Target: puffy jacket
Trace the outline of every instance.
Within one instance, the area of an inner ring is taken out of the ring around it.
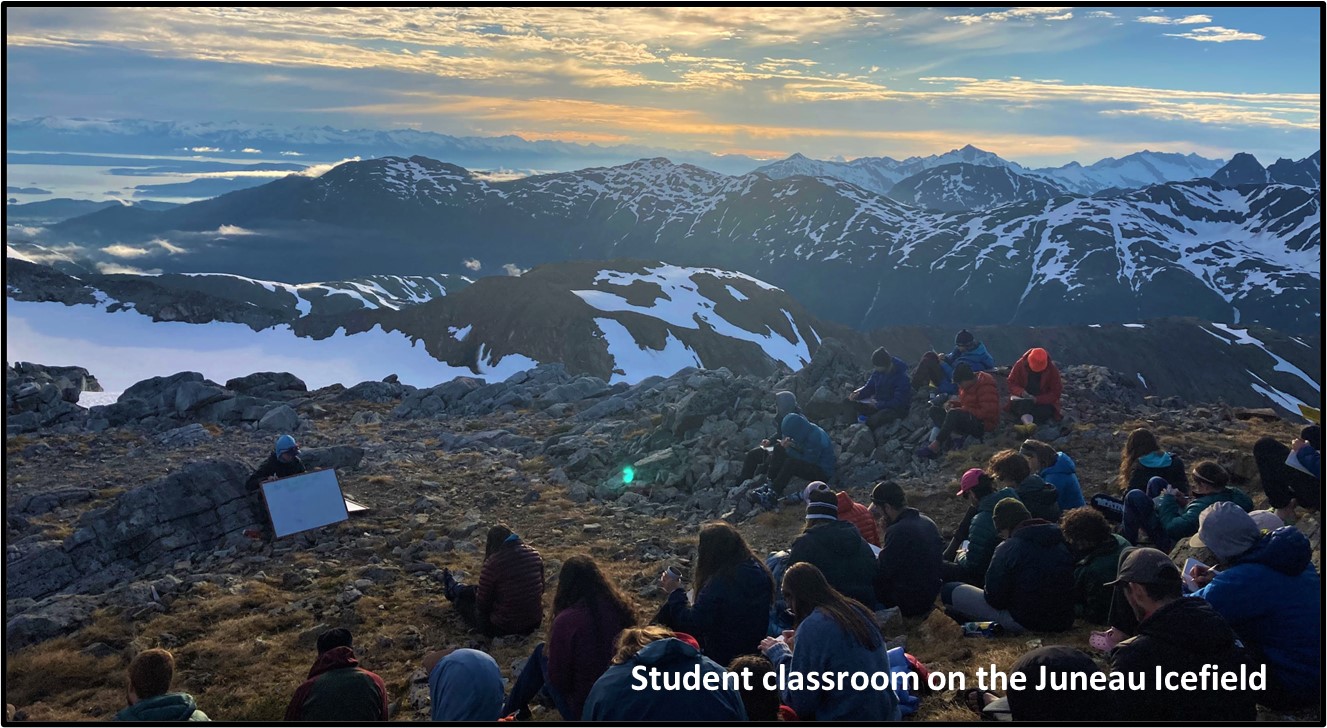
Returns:
[[[861,535],[869,544],[879,547],[881,544],[877,524],[867,507],[852,500],[851,496],[845,491],[839,491],[837,496],[839,511],[839,519],[852,523],[857,529]]]
[[[986,602],[993,608],[1008,610],[1019,624],[1028,630],[1058,632],[1072,628],[1075,611],[1073,594],[1074,576],[1074,560],[1058,526],[1034,517],[1014,529],[1010,537],[996,548],[986,575],[984,590]]]
[[[1322,683],[1320,656],[1322,601],[1319,575],[1311,564],[1311,546],[1307,537],[1293,526],[1284,526],[1263,537],[1256,546],[1225,569],[1217,572],[1211,582],[1192,596],[1204,598],[1230,625],[1243,641],[1261,651],[1268,664],[1269,679],[1292,692],[1307,695],[1318,694]]]
[[[788,456],[819,466],[827,477],[832,477],[835,470],[836,456],[831,438],[823,429],[812,423],[800,414],[793,413],[785,416],[780,427],[784,436],[792,439],[792,443],[788,450]]]
[[[517,538],[510,538],[499,549],[484,561],[476,594],[476,610],[488,627],[487,631],[495,636],[528,633],[539,627],[543,617],[544,565],[540,554]]]
[[[977,512],[972,518],[968,538],[969,546],[965,553],[959,556],[956,563],[965,570],[974,581],[980,583],[984,578],[994,552],[999,541],[999,536],[993,521],[993,508],[1002,498],[1018,498],[1017,494],[1013,488],[1004,488],[982,498],[978,503]]]
[[[1027,507],[1032,517],[1039,518],[1052,523],[1058,523],[1061,512],[1058,503],[1058,493],[1055,488],[1047,484],[1039,475],[1031,474],[1015,487],[1018,499]]]
[[[1061,511],[1065,511],[1086,505],[1079,480],[1076,474],[1076,466],[1073,460],[1064,452],[1058,452],[1056,462],[1051,466],[1042,470],[1039,474],[1043,480],[1054,487],[1057,493],[1057,501]]]
[[[963,352],[956,347],[953,351],[943,356],[943,361],[952,367],[960,363],[968,363],[973,372],[989,371],[995,369],[995,364],[993,359],[982,342],[977,342],[974,348],[967,352]]]
[[[549,684],[563,695],[572,720],[580,720],[586,699],[594,684],[609,666],[615,650],[615,641],[620,632],[631,625],[624,621],[616,611],[603,602],[588,603],[582,601],[563,610],[555,617],[549,631],[547,651]]]
[[[874,592],[873,583],[876,566],[875,554],[853,524],[844,521],[817,521],[818,525],[798,536],[792,545],[787,563],[789,567],[800,562],[809,562],[822,572],[829,584],[842,593],[870,607],[874,602]]]
[[[796,631],[795,648],[791,653],[783,643],[776,644],[767,655],[773,664],[786,666],[787,671],[806,675],[812,673],[890,673],[887,649],[871,614],[859,611],[859,617],[872,627],[870,631],[872,643],[869,647],[862,644],[821,609],[816,609],[799,624]],[[856,690],[846,685],[840,690],[785,690],[782,695],[783,701],[796,712],[800,720],[833,721],[900,721],[901,717],[897,696],[893,690]]]
[[[1110,656],[1112,672],[1143,673],[1144,689],[1130,691],[1117,699],[1115,720],[1151,724],[1178,722],[1201,725],[1208,721],[1253,721],[1256,715],[1255,698],[1252,693],[1218,689],[1168,691],[1156,685],[1157,666],[1164,672],[1199,672],[1204,665],[1215,664],[1220,672],[1237,671],[1247,658],[1237,646],[1233,630],[1218,613],[1200,599],[1180,598],[1162,606],[1138,624],[1136,635],[1118,644]]]
[[[631,660],[611,667],[596,682],[587,699],[583,715],[584,721],[622,723],[629,722],[716,722],[747,721],[747,713],[737,690],[655,690],[648,686],[643,690],[632,689],[640,682],[631,673],[637,666],[657,670],[671,684],[699,666],[702,675],[713,673],[722,675],[726,669],[700,653],[698,649],[677,638],[666,638],[647,645]]]
[[[1048,361],[1046,370],[1040,373],[1038,391],[1033,398],[1036,404],[1054,406],[1056,420],[1061,417],[1060,402],[1063,387],[1060,373],[1053,361]],[[1029,349],[1012,367],[1007,378],[1009,394],[1020,396],[1026,394],[1030,377],[1038,373],[1032,372],[1028,364]]]
[[[136,703],[119,711],[111,720],[119,722],[182,722],[211,721],[203,711],[198,710],[195,699],[188,693],[179,692],[165,694],[140,700]]]
[[[1111,538],[1079,557],[1075,566],[1074,577],[1074,596],[1078,615],[1093,624],[1106,624],[1115,587],[1105,585],[1117,577],[1120,552],[1131,544],[1119,534],[1111,534]]]
[[[911,388],[908,376],[906,363],[898,357],[891,357],[892,366],[889,372],[873,371],[865,385],[857,393],[857,398],[862,401],[872,401],[878,410],[889,409],[907,410],[911,400]]]
[[[298,687],[286,710],[284,721],[343,721],[366,722],[385,721],[389,719],[388,694],[383,680],[374,673],[360,668],[353,649],[347,646],[340,646],[320,654],[310,671],[307,680]]]
[[[307,471],[302,461],[297,457],[289,463],[279,460],[275,454],[269,454],[268,458],[255,470],[247,480],[245,486],[248,493],[259,489],[263,481],[270,477],[283,478],[301,474]]]
[[[732,575],[716,575],[708,581],[698,595],[694,605],[688,605],[685,590],[677,589],[672,592],[656,617],[656,621],[676,631],[687,633],[697,638],[705,655],[721,665],[728,665],[736,656],[757,653],[760,641],[766,636],[774,585],[768,570],[758,561],[751,559],[739,564]]]
[[[1295,458],[1297,462],[1315,478],[1321,478],[1321,457],[1319,451],[1315,449],[1312,445],[1305,445],[1295,452]]]
[[[1182,459],[1176,454],[1164,452],[1145,454],[1131,469],[1129,480],[1128,489],[1145,489],[1149,480],[1153,477],[1160,477],[1182,492],[1188,493],[1189,485],[1187,476]]]
[[[991,375],[985,372],[977,372],[975,380],[959,388],[959,406],[981,421],[986,432],[992,432],[997,428],[999,420],[999,397],[994,379]]]
[[[1226,501],[1231,501],[1247,512],[1255,509],[1252,500],[1243,491],[1235,487],[1228,487],[1217,492],[1193,498],[1182,511],[1175,498],[1166,492],[1156,498],[1156,515],[1167,536],[1175,540],[1197,534],[1199,516],[1203,510],[1214,503]]]
[[[886,528],[883,546],[878,557],[874,584],[877,601],[887,607],[897,606],[905,617],[923,616],[931,610],[943,584],[941,574],[944,543],[934,522],[914,508],[908,507],[900,512],[897,519]]]
[[[433,722],[492,722],[501,718],[504,699],[504,689],[501,671],[493,657],[479,650],[464,648],[453,651],[438,662],[429,674],[430,714]]]

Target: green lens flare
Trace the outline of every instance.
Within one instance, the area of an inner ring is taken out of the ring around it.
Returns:
[[[633,482],[635,475],[634,467],[627,466],[623,468],[622,475],[624,484],[629,484]]]

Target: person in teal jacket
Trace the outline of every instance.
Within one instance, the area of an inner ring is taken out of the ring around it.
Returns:
[[[995,370],[995,361],[982,342],[977,341],[972,333],[965,329],[957,334],[955,340],[955,349],[941,358],[943,362],[953,367],[960,363],[968,363],[973,372]]]
[[[1005,498],[1019,498],[1014,488],[995,489],[995,480],[981,470],[973,468],[963,474],[958,496],[966,498],[975,510],[967,532],[968,547],[951,562],[947,561],[942,566],[942,575],[945,582],[962,582],[976,586],[982,586],[992,557],[1000,538],[995,527],[992,514],[996,503]]]
[[[1253,501],[1242,490],[1229,485],[1229,474],[1221,465],[1213,461],[1203,461],[1196,464],[1191,472],[1190,492],[1186,495],[1167,483],[1148,483],[1149,490],[1165,487],[1154,499],[1142,490],[1130,490],[1124,498],[1124,515],[1121,534],[1133,544],[1137,544],[1139,531],[1145,531],[1157,549],[1169,551],[1179,539],[1191,536],[1197,532],[1200,514],[1209,506],[1215,503],[1231,501],[1247,512],[1254,509]]]
[[[165,722],[210,721],[209,717],[197,707],[195,699],[186,692],[169,692],[176,664],[173,655],[167,650],[156,648],[143,651],[136,655],[129,665],[129,682],[126,695],[129,705],[114,716],[112,720],[119,722]]]
[[[829,481],[834,475],[837,458],[832,440],[824,430],[796,412],[785,416],[779,428],[785,438],[779,442],[787,456],[775,467],[771,467],[772,479],[770,485],[775,497],[781,497],[792,477],[796,476],[811,481]]]

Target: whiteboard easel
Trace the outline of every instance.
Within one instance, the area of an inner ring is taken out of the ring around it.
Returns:
[[[271,521],[275,537],[279,538],[348,520],[349,512],[334,469],[326,469],[280,479],[262,484],[261,488]]]

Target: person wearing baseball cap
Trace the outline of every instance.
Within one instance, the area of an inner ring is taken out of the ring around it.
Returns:
[[[1264,536],[1254,518],[1234,503],[1226,501],[1208,506],[1200,515],[1197,535],[1190,539],[1190,545],[1209,548],[1221,564],[1222,569],[1195,569],[1192,577],[1202,587],[1191,596],[1204,598],[1230,625],[1241,640],[1266,658],[1269,689],[1258,696],[1258,702],[1276,710],[1292,710],[1320,703],[1322,682],[1320,655],[1322,606],[1320,578],[1311,561],[1311,545],[1307,537],[1293,526],[1283,526]]]
[[[1213,689],[1165,691],[1156,684],[1155,672],[1195,672],[1212,663],[1221,671],[1237,671],[1247,657],[1237,646],[1235,633],[1225,619],[1204,600],[1183,597],[1181,572],[1165,553],[1149,547],[1129,547],[1122,552],[1117,578],[1107,585],[1116,586],[1139,622],[1134,636],[1119,643],[1109,655],[1113,672],[1139,673],[1145,687],[1119,696],[1117,720],[1145,722],[1255,720],[1254,695],[1246,691]]]
[[[968,525],[967,529],[961,525],[946,553],[952,554],[941,567],[944,582],[962,582],[980,587],[984,582],[987,570],[999,539],[992,514],[996,504],[1004,498],[1018,498],[1013,488],[1004,488],[997,491],[995,480],[979,468],[972,468],[963,473],[957,495],[967,500],[970,506],[969,513],[964,520]],[[960,553],[960,545],[963,540],[968,541],[968,547]]]
[[[1019,419],[1020,434],[1026,436],[1031,434],[1037,424],[1061,418],[1060,401],[1063,387],[1059,371],[1044,348],[1031,348],[1011,368],[1007,378],[1009,394],[1006,410]]]
[[[901,486],[892,481],[877,483],[872,493],[871,512],[881,519],[885,533],[882,547],[877,559],[874,587],[877,600],[884,607],[898,607],[905,617],[925,617],[933,607],[940,590],[944,543],[934,522],[914,508],[907,505],[907,498]]]

